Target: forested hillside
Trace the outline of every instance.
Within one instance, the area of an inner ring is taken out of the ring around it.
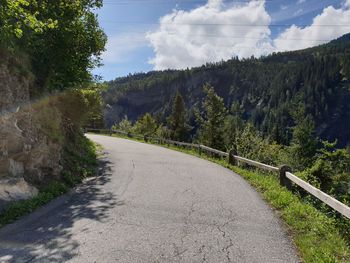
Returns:
[[[193,127],[191,134],[196,134],[195,109],[202,110],[202,101],[204,97],[203,85],[207,83],[213,86],[217,94],[223,98],[226,108],[231,109],[233,104],[241,110],[243,119],[250,122],[267,137],[272,141],[282,144],[289,145],[292,138],[292,129],[300,112],[314,121],[316,134],[323,139],[331,141],[338,139],[338,146],[343,147],[350,144],[350,33],[327,44],[299,51],[273,54],[259,59],[253,58],[240,60],[235,58],[225,62],[203,65],[202,67],[178,71],[173,70],[135,74],[108,82],[109,89],[104,93],[105,109],[105,118],[108,126],[118,123],[125,115],[133,122],[148,111],[160,122],[166,123],[166,118],[170,115],[173,98],[177,91],[183,95],[185,106],[188,111],[189,124]]]

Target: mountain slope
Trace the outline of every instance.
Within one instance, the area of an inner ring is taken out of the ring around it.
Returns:
[[[194,121],[193,112],[195,106],[199,108],[204,95],[202,89],[203,83],[209,83],[214,86],[217,93],[224,98],[226,105],[229,109],[234,102],[240,104],[246,120],[252,121],[259,130],[279,143],[289,144],[291,134],[291,128],[294,124],[293,115],[301,109],[305,109],[305,114],[311,115],[315,122],[317,135],[324,139],[333,140],[337,138],[340,146],[350,145],[350,33],[329,43],[316,47],[298,51],[273,54],[259,59],[254,58],[241,60],[234,58],[229,61],[205,65],[201,67],[179,71],[171,70],[131,75],[108,82],[109,89],[103,94],[106,105],[105,113],[106,123],[110,126],[126,115],[132,120],[136,120],[139,116],[149,111],[164,121],[170,112],[172,99],[178,89],[184,97],[186,106],[189,110],[190,120]]]

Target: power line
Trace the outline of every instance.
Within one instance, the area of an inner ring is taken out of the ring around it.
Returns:
[[[260,49],[265,47],[253,46],[245,46],[229,45],[215,45],[215,47],[228,47],[240,49],[242,48],[247,49]],[[119,44],[115,45],[111,45],[114,47],[124,47],[126,46],[122,44]],[[201,44],[195,43],[202,46],[206,44],[207,43],[203,43]],[[145,43],[140,41],[139,43]],[[137,43],[136,40],[135,43]],[[268,49],[267,46],[266,49]],[[149,44],[148,42],[147,44]],[[192,42],[191,44],[193,44]],[[144,46],[146,46],[145,44]]]
[[[131,1],[129,0],[127,1],[123,0],[125,1],[107,2],[102,3],[105,5],[121,5],[140,4],[187,4],[205,4],[208,2],[206,1],[195,0],[191,1],[182,1],[176,0],[172,1],[166,0],[168,1],[156,1],[152,0],[146,1],[137,0]],[[223,4],[240,3],[248,3],[253,2],[250,0],[231,0]],[[282,1],[280,0],[261,0],[257,1],[254,2],[273,2]],[[222,1],[218,0],[217,2],[221,2]]]
[[[169,25],[190,26],[222,26],[243,27],[289,27],[293,26],[304,27],[349,27],[350,29],[350,24],[313,24],[309,25],[305,24],[245,24],[223,23],[187,23],[169,22],[167,23],[163,22],[160,24],[164,25]],[[101,20],[99,21],[104,23],[121,24],[143,24],[145,25],[150,24],[155,25],[159,25],[159,23],[155,22],[135,21],[119,21],[105,20]]]
[[[213,35],[199,34],[201,35],[196,34],[186,35],[173,32],[163,32],[161,33],[165,33],[169,35],[179,35],[183,37],[190,37],[217,38],[237,39],[259,40],[277,40],[267,37],[255,37],[235,36],[229,36],[217,35]],[[332,39],[319,39],[299,38],[278,38],[278,40],[287,41],[302,41],[321,42],[326,42],[334,40]],[[141,32],[134,32],[140,34],[141,37],[143,32],[145,35],[149,31],[145,31]],[[134,33],[129,31],[128,31],[128,33]],[[122,38],[123,37],[119,38],[122,39]]]
[[[260,45],[262,44],[255,46],[243,46],[239,44],[241,43],[235,43],[224,45],[220,45],[213,43],[209,43],[205,42],[201,43],[196,43],[189,41],[190,44],[194,45],[203,46],[208,44],[217,47],[225,47],[238,48],[238,49],[242,48],[246,48],[259,49],[264,48],[266,49],[273,48],[273,46],[269,46],[271,47]],[[151,43],[145,40],[132,40],[134,41],[129,41],[129,46],[130,44],[130,43],[139,44],[145,44],[142,46],[151,46]],[[116,44],[112,46],[125,47],[125,44]],[[286,39],[281,39],[284,40],[288,40]],[[331,41],[330,39],[329,41]],[[320,44],[322,44],[321,42]]]

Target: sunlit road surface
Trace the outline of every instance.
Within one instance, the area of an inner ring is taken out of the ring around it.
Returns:
[[[112,137],[95,135],[87,136],[104,147],[105,155],[99,176],[90,179],[70,193],[61,197],[21,220],[0,230],[0,262],[149,262],[245,262],[249,263],[300,262],[299,258],[290,238],[276,215],[255,190],[237,174],[220,166],[195,157],[160,147]]]

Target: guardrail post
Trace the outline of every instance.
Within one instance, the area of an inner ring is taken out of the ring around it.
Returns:
[[[113,132],[111,128],[109,131],[109,135],[112,136]]]
[[[202,146],[198,145],[198,154],[201,155],[201,147]]]
[[[236,166],[237,165],[237,161],[234,156],[235,155],[237,155],[237,153],[235,149],[231,149],[229,152],[228,159],[229,164],[234,165],[232,166]]]
[[[148,142],[148,136],[146,135],[144,135],[144,141],[147,142]]]
[[[283,165],[279,167],[279,173],[280,185],[285,187],[289,190],[293,189],[292,188],[292,184],[288,178],[286,176],[286,172],[292,172],[292,171],[291,167],[284,165]]]

